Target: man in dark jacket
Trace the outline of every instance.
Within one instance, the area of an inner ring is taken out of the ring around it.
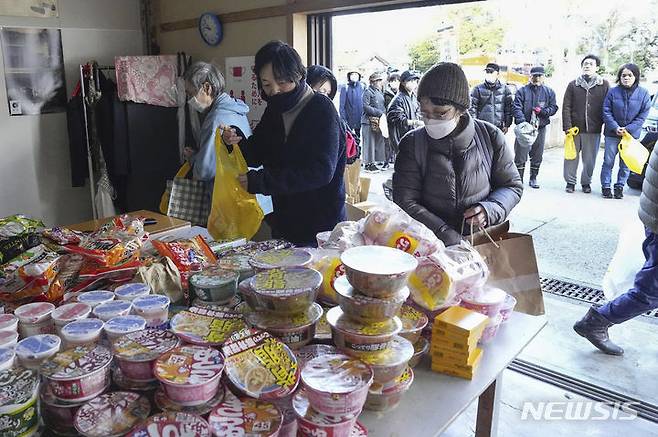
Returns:
[[[473,119],[468,113],[469,91],[467,79],[461,67],[452,63],[441,63],[432,67],[421,79],[418,89],[418,95],[425,125],[406,134],[401,141],[393,178],[393,197],[395,202],[410,215],[430,228],[447,246],[458,243],[462,238],[462,232],[468,234],[472,228],[477,229],[502,223],[520,200],[523,187],[511,153],[500,130],[488,123]]]
[[[530,82],[516,92],[513,108],[516,125],[526,122],[531,124],[533,112],[537,117],[539,122],[538,134],[536,139],[530,147],[524,147],[519,141],[515,141],[515,162],[522,180],[523,180],[527,159],[530,157],[530,176],[529,185],[533,188],[539,188],[537,177],[543,157],[546,132],[546,126],[550,124],[550,117],[556,114],[558,109],[555,92],[544,84],[545,69],[541,65],[531,68]]]
[[[398,70],[392,69],[388,74],[387,82],[384,91],[384,95],[385,107],[388,108],[391,102],[400,89],[400,75]],[[394,163],[397,150],[397,145],[392,138],[390,131],[391,131],[391,127],[389,124],[389,137],[385,139],[386,147],[386,159],[382,169],[388,168],[390,164]]]
[[[614,324],[619,324],[652,310],[658,308],[658,148],[654,148],[651,154],[645,175],[640,201],[639,216],[645,227],[646,238],[643,243],[643,249],[646,261],[643,267],[635,276],[633,288],[598,308],[592,306],[585,316],[574,325],[574,330],[604,353],[611,355],[621,355],[625,352],[608,338],[608,328]]]
[[[424,125],[420,119],[420,109],[415,92],[418,85],[418,81],[420,77],[416,72],[408,70],[402,73],[399,91],[388,107],[387,112],[387,119],[389,127],[389,138],[394,146],[394,150],[397,152],[400,141],[407,132],[415,128]]]
[[[340,117],[345,120],[352,130],[360,137],[361,121],[363,110],[363,94],[366,88],[361,81],[361,74],[358,72],[349,72],[347,76],[348,78],[348,83],[340,88],[340,104],[339,109]]]
[[[513,97],[509,88],[499,80],[499,75],[500,67],[494,63],[489,63],[485,68],[485,81],[479,85],[475,86],[471,92],[471,104],[469,112],[473,117],[490,123],[501,129],[506,134],[511,125],[513,118]]]
[[[378,120],[386,111],[383,92],[385,74],[378,72],[374,72],[369,78],[370,85],[363,94],[363,112],[361,120],[362,142],[363,162],[365,166],[365,170],[373,172],[380,171],[376,162],[384,162],[386,158],[385,144],[385,140],[379,127]]]
[[[600,65],[600,59],[594,55],[588,55],[581,61],[582,75],[569,84],[564,94],[562,113],[563,128],[566,134],[572,127],[577,127],[580,131],[574,138],[577,156],[574,160],[564,160],[564,178],[566,182],[566,193],[574,193],[580,156],[582,152],[583,169],[580,177],[583,193],[591,193],[591,180],[601,142],[601,133],[603,122],[603,103],[609,88],[609,83],[596,73]]]

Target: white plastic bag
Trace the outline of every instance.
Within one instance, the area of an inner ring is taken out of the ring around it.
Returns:
[[[645,262],[645,258],[642,249],[642,243],[645,238],[645,231],[641,221],[636,218],[627,222],[623,225],[620,233],[616,251],[603,278],[603,291],[606,299],[611,300],[624,293],[633,287],[635,275],[643,266]]]

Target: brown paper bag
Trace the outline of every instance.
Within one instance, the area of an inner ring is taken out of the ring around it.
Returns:
[[[148,266],[140,266],[135,277],[135,281],[148,284],[151,288],[153,294],[162,294],[168,296],[172,302],[178,302],[184,298],[180,274],[177,267],[170,258],[164,257],[159,261]]]
[[[545,313],[543,297],[532,236],[527,234],[506,232],[492,237],[496,242],[497,248],[488,238],[476,235],[475,248],[484,258],[490,270],[488,285],[502,289],[517,299],[516,311],[532,315],[541,315]]]
[[[360,202],[361,184],[360,176],[361,164],[361,160],[356,160],[355,162],[345,167],[344,180],[346,195],[346,201],[351,204],[354,204]]]

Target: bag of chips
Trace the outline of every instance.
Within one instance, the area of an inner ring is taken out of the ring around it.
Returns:
[[[29,218],[23,215],[12,215],[4,218],[0,218],[0,240],[18,236],[28,233],[33,233],[44,227],[43,222]]]
[[[83,232],[73,230],[65,228],[54,227],[42,230],[42,236],[50,240],[55,243],[63,246],[68,245],[75,245],[80,244],[85,235]]]
[[[0,265],[20,255],[30,249],[40,244],[41,244],[41,239],[37,233],[28,233],[2,240],[0,240]]]
[[[198,235],[190,239],[170,241],[166,242],[156,240],[151,243],[160,255],[170,258],[181,273],[187,272],[198,269],[217,262],[216,257],[202,236]]]
[[[58,261],[61,257],[60,255],[47,249],[44,245],[40,245],[18,257],[3,266],[5,275],[0,284],[0,299],[6,300],[15,301],[46,294],[52,282],[59,271],[60,267]]]

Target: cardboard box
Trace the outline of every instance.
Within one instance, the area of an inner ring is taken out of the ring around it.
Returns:
[[[463,337],[451,331],[443,330],[434,325],[432,332],[432,336],[433,340],[436,337],[444,341],[466,343],[470,345],[477,343],[480,339],[484,331],[485,327],[479,328],[477,330],[473,331],[471,335],[467,337]]]
[[[367,177],[360,177],[360,202],[364,202],[368,200],[371,182],[371,178]]]
[[[433,328],[444,330],[455,336],[469,338],[478,331],[484,329],[490,319],[486,316],[477,312],[469,310],[465,308],[457,306],[453,306],[435,317]]]
[[[474,367],[481,358],[483,354],[483,350],[477,347],[471,354],[465,357],[464,355],[458,355],[442,349],[434,349],[431,353],[432,364],[436,364],[441,365],[441,364],[457,366]]]
[[[349,221],[357,221],[367,216],[368,211],[379,206],[378,204],[370,201],[365,201],[354,204],[350,204],[346,202],[346,209],[347,217]]]

